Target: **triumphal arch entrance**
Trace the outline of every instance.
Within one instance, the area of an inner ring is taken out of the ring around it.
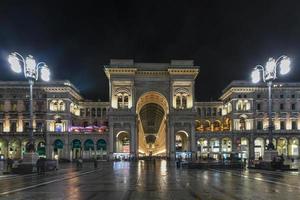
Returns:
[[[191,158],[195,156],[196,149],[195,136],[195,122],[196,112],[194,108],[194,81],[198,74],[199,70],[198,66],[195,67],[192,60],[173,60],[169,63],[137,63],[132,60],[126,60],[112,59],[109,65],[105,65],[105,72],[109,80],[110,108],[108,113],[110,137],[109,142],[109,153],[111,158],[132,158],[144,156],[162,156],[174,159],[178,156],[183,156]]]

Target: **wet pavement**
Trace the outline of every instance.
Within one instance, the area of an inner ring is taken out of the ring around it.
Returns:
[[[0,199],[77,199],[141,199],[202,199],[207,200],[212,199],[216,200],[237,199],[250,200],[270,199],[274,200],[279,199],[299,199],[300,195],[300,177],[298,172],[274,172],[258,170],[248,170],[244,171],[232,170],[208,170],[186,169],[177,169],[175,164],[157,160],[156,162],[151,161],[127,162],[99,162],[99,167],[95,170],[92,163],[85,163],[83,169],[77,170],[75,165],[69,164],[62,165],[60,170],[42,175],[4,175],[0,176]]]

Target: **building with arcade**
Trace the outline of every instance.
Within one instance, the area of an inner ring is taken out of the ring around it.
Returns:
[[[239,153],[241,157],[257,159],[263,155],[268,143],[267,87],[263,84],[253,84],[247,81],[233,81],[225,88],[217,101],[199,102],[195,100],[195,91],[199,92],[195,86],[195,80],[198,75],[200,68],[194,65],[193,60],[172,60],[168,63],[137,63],[132,60],[120,60],[112,59],[108,65],[104,66],[104,70],[109,82],[109,102],[85,100],[76,87],[68,81],[53,81],[46,83],[37,83],[34,87],[34,118],[33,122],[35,145],[38,153],[49,158],[72,160],[81,157],[85,159],[97,158],[106,159],[152,156],[163,156],[173,160],[179,156],[190,159],[196,159],[209,157],[218,159],[229,156],[233,152]],[[0,86],[0,155],[17,159],[22,158],[29,136],[29,90],[27,82],[17,81],[1,81]],[[273,141],[279,154],[291,157],[299,157],[300,121],[300,83],[273,83],[273,108],[272,117],[275,127],[273,134]]]

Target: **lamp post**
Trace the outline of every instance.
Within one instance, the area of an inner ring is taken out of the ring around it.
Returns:
[[[26,59],[20,54],[16,52],[9,54],[8,61],[12,70],[17,73],[21,73],[22,71],[22,65],[23,67],[23,72],[26,79],[28,80],[30,88],[30,119],[29,130],[30,128],[29,144],[27,147],[27,151],[32,152],[36,151],[35,150],[34,144],[33,127],[33,88],[34,82],[38,80],[40,74],[41,79],[45,81],[49,81],[50,79],[50,72],[48,66],[43,62],[36,63],[35,59],[30,55],[27,56]]]
[[[254,69],[251,75],[252,81],[254,83],[258,83],[260,80],[262,74],[262,78],[263,82],[267,83],[268,89],[268,110],[269,122],[268,135],[269,143],[267,147],[267,149],[271,151],[275,149],[274,145],[272,141],[272,132],[274,127],[272,121],[272,92],[271,90],[273,81],[277,78],[277,67],[279,66],[280,70],[280,74],[283,75],[287,74],[290,70],[290,60],[286,55],[285,57],[284,55],[275,60],[273,57],[269,58],[268,62],[267,62],[265,67],[261,65],[257,65]]]

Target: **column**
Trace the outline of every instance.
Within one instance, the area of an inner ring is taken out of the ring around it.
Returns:
[[[232,142],[232,147],[231,152],[236,152],[237,150],[237,138],[239,138],[235,135],[231,138]]]
[[[46,133],[46,157],[50,159],[52,159],[51,154],[52,156],[51,148],[53,145],[52,143],[51,145],[50,136],[49,138],[49,133]]]
[[[195,126],[194,122],[192,123],[191,124],[191,141],[190,139],[191,143],[191,148],[192,156],[192,160],[195,160],[196,158],[196,146],[195,131]]]
[[[112,160],[113,160],[114,146],[115,145],[114,138],[113,126],[111,123],[109,126],[109,159]]]
[[[248,137],[249,141],[249,159],[254,159],[255,158],[254,145],[255,147],[254,142],[254,138],[252,133],[249,139]]]
[[[130,127],[131,125],[130,140],[130,156],[133,156],[135,158],[137,156],[136,147],[136,139],[135,128],[134,124],[136,123],[131,123]]]
[[[175,144],[175,138],[174,125],[171,121],[170,123],[170,130],[169,134],[170,138],[169,136],[170,140],[170,158],[171,160],[175,160],[176,159]]]

